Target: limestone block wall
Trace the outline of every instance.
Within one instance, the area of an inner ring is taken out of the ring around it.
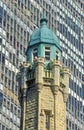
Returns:
[[[40,116],[40,130],[46,130],[45,127],[45,119],[46,121],[45,117],[45,113],[47,112],[50,112],[50,123],[49,125],[50,129],[48,130],[66,130],[66,103],[64,101],[63,95],[62,91],[59,90],[57,94],[58,95],[54,95],[50,86],[43,86],[42,90],[41,91],[41,99],[40,104],[41,102],[41,106],[40,109],[41,107],[42,116]]]
[[[23,126],[22,130],[66,130],[66,104],[68,93],[68,85],[69,75],[67,70],[64,70],[64,77],[62,80],[60,77],[60,69],[61,65],[60,62],[56,61],[55,61],[50,65],[52,65],[52,69],[47,71],[52,74],[51,76],[47,76],[45,75],[44,66],[44,60],[40,58],[39,58],[35,61],[34,65],[33,70],[29,71],[28,73],[31,75],[31,74],[34,70],[34,77],[30,76],[32,78],[26,77],[28,78],[26,83],[28,83],[25,85],[25,83],[22,89],[21,87],[23,96],[24,99],[22,103],[23,108],[22,109],[24,110],[22,114],[23,117],[22,122],[23,123],[22,126]],[[30,70],[30,68],[28,69]],[[27,85],[29,86],[25,86]],[[60,82],[61,81],[63,82]],[[27,91],[24,91],[25,90]]]
[[[41,91],[41,108],[42,116],[40,118],[40,130],[46,130],[45,127],[45,113],[48,112],[49,112],[50,118],[50,130],[54,130],[54,98],[52,90],[50,87],[51,86],[43,86],[42,90]]]
[[[37,105],[37,93],[34,87],[33,88],[29,88],[27,92],[27,98],[26,111],[26,122],[25,120],[26,126],[25,124],[26,128],[25,130],[37,130],[37,110],[38,112]]]
[[[64,101],[63,97],[62,92],[58,91],[58,94],[56,96],[56,113],[55,117],[56,119],[56,130],[66,130],[66,103]]]

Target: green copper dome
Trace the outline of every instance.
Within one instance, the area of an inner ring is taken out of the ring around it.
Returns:
[[[47,20],[46,18],[42,18],[40,21],[40,25],[41,25],[39,29],[35,30],[32,34],[30,38],[30,41],[28,43],[28,47],[26,52],[27,58],[27,62],[28,60],[31,64],[33,62],[36,57],[44,57],[46,59],[46,63],[47,63],[51,60],[55,59],[62,60],[62,50],[60,46],[60,42],[56,36],[47,26]]]
[[[46,18],[42,18],[40,21],[40,26],[41,24],[40,28],[34,31],[30,38],[29,45],[29,46],[39,43],[43,43],[54,44],[60,48],[59,41],[55,34],[48,28],[47,23],[47,19]]]

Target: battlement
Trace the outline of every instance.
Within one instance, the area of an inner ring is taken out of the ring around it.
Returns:
[[[62,124],[63,121],[65,123],[66,116],[65,111],[66,113],[66,103],[68,96],[69,77],[70,73],[69,74],[69,69],[65,67],[62,67],[62,63],[58,60],[53,60],[48,63],[47,64],[45,58],[42,58],[38,57],[40,58],[36,58],[32,64],[25,62],[22,65],[21,63],[20,71],[18,74],[20,86],[19,96],[19,100],[22,107],[22,103],[24,102],[24,106],[26,102],[26,106],[24,107],[24,111],[26,111],[27,115],[23,114],[25,115],[25,127],[28,128],[28,123],[30,123],[31,122],[31,127],[34,120],[35,123],[37,117],[38,121],[39,119],[38,126],[38,130],[40,130],[40,126],[43,130],[43,123],[42,118],[44,121],[46,113],[47,113],[49,114],[49,118],[53,120],[49,123],[52,124],[50,130],[54,130],[54,122],[57,122],[56,130],[57,129],[61,130],[63,126],[64,130],[66,127],[66,125]],[[32,122],[30,121],[28,119],[32,116],[34,117]],[[59,126],[59,122],[61,122],[61,126],[60,128]],[[37,122],[36,124],[32,127],[36,127]],[[37,116],[37,112],[38,114],[40,116]],[[56,109],[56,113],[55,111]],[[60,116],[59,114],[60,112]],[[62,119],[62,122],[61,121]]]
[[[46,66],[45,58],[39,58],[41,57],[37,58],[36,58],[33,63],[34,64],[31,64],[27,62],[23,62],[23,64],[21,64],[20,71],[18,74],[20,79],[20,81],[24,81],[21,83],[22,88],[21,86],[21,89],[24,89],[24,85],[25,81],[27,84],[27,88],[34,86],[37,84],[47,85],[51,86],[53,91],[53,92],[57,93],[57,92],[59,89],[63,91],[67,91],[66,92],[64,92],[68,94],[69,78],[70,72],[69,74],[69,69],[65,67],[62,67],[62,65],[60,61],[59,60],[55,60],[51,61]],[[55,87],[52,87],[53,85]]]

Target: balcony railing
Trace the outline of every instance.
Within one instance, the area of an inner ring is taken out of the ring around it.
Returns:
[[[44,76],[44,77],[48,78],[52,78],[52,72],[47,70],[48,71],[43,72],[45,73]]]

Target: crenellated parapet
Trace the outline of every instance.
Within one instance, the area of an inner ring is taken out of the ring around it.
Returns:
[[[51,86],[51,88],[54,94],[57,94],[59,90],[61,90],[63,94],[64,100],[66,103],[68,95],[69,80],[69,76],[70,74],[69,69],[65,68],[67,67],[62,67],[62,62],[61,64],[60,60],[53,60],[49,62],[47,66],[50,66],[45,69],[46,63],[46,62],[45,58],[41,58],[39,57],[34,60],[33,64],[27,63],[29,62],[23,62],[20,66],[20,72],[18,72],[18,76],[16,77],[18,77],[19,85],[21,91],[20,92],[24,94],[21,94],[25,96],[26,93],[24,92],[30,87],[37,86],[38,91],[39,90],[42,89],[42,86],[45,85]]]
[[[68,97],[69,79],[70,74],[69,69],[65,68],[67,67],[62,67],[62,64],[60,60],[53,60],[48,63],[47,64],[45,58],[41,57],[43,58],[37,57],[39,58],[35,58],[33,63],[23,62],[20,66],[20,71],[19,71],[17,76],[19,83],[19,100],[22,108],[25,108],[23,109],[22,110],[22,115],[24,119],[22,120],[23,122],[21,127],[26,128],[28,128],[28,124],[25,122],[29,122],[30,125],[30,121],[28,121],[33,114],[33,116],[38,112],[37,116],[35,117],[34,118],[34,122],[36,119],[36,117],[37,117],[38,121],[38,130],[40,130],[40,128],[44,128],[43,124],[45,117],[46,112],[48,112],[50,119],[51,129],[49,130],[57,130],[59,126],[59,122],[61,122],[61,119],[65,124],[66,116],[66,102]],[[61,124],[61,127],[58,129],[61,130],[63,126],[65,130],[66,126],[66,125]],[[34,105],[35,109],[34,111],[33,107]],[[32,113],[30,112],[32,109]],[[23,125],[24,123],[25,125],[25,126]],[[55,124],[57,123],[58,125]],[[27,112],[27,116],[26,114]],[[22,130],[24,130],[23,128]],[[33,121],[32,122],[33,124]]]

